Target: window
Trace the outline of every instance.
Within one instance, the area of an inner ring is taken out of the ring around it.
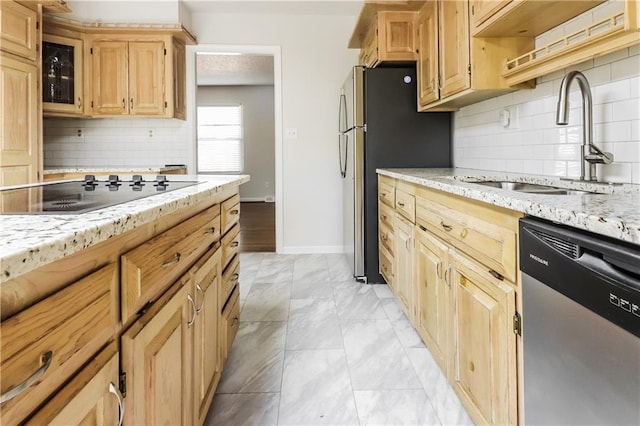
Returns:
[[[209,106],[197,108],[197,143],[198,173],[241,173],[243,169],[242,105],[235,106]]]

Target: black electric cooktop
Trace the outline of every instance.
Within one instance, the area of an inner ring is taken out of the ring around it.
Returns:
[[[0,190],[0,198],[2,210],[2,214],[79,214],[159,194],[165,193],[197,184],[199,181],[178,181],[173,175],[171,180],[163,175],[159,175],[153,180],[146,180],[140,175],[133,175],[131,180],[123,181],[116,175],[110,175],[106,180],[98,180],[92,175],[88,175],[81,181],[73,181],[39,185],[15,189]]]

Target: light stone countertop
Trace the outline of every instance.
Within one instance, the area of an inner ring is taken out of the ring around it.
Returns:
[[[379,174],[465,197],[552,221],[637,244],[640,244],[640,185],[628,184],[617,186],[585,182],[568,181],[550,177],[512,173],[453,168],[439,169],[377,169]],[[474,181],[493,180],[542,184],[571,189],[593,191],[599,194],[571,195],[549,195],[524,193],[475,184]]]
[[[45,168],[42,174],[47,175],[63,173],[95,173],[105,172],[117,174],[120,173],[125,174],[142,173],[140,174],[155,173],[165,173],[167,172],[187,168],[183,165],[177,166],[176,164],[171,166],[145,167],[135,167],[131,166],[125,167],[92,166],[82,167],[59,167]]]
[[[12,214],[0,215],[0,283],[77,252],[152,221],[156,219],[197,203],[217,193],[250,181],[249,175],[220,176],[190,175],[180,175],[180,180],[196,180],[200,182],[196,185],[80,214],[51,215],[47,214],[22,215]]]

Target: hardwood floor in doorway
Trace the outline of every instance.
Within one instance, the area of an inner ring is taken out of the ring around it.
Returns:
[[[257,202],[241,202],[240,229],[240,252],[275,252],[275,203]]]

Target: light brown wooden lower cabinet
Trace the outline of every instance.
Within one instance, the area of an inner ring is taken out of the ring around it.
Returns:
[[[116,344],[112,343],[98,355],[59,392],[25,424],[32,425],[58,425],[62,426],[75,425],[118,425],[122,417],[124,407],[122,397],[118,390],[119,366],[119,355]]]

